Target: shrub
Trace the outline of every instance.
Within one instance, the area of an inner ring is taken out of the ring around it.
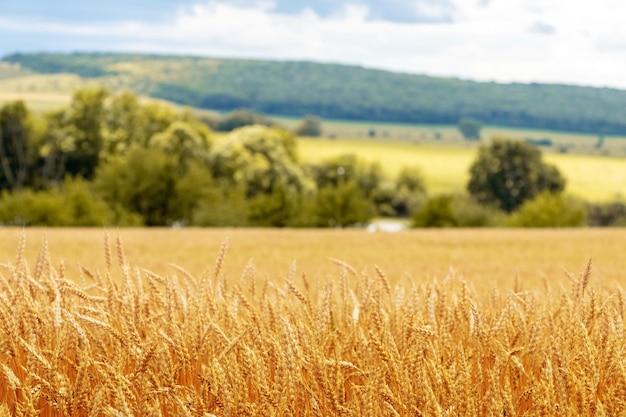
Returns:
[[[213,188],[201,198],[193,212],[191,220],[191,225],[196,226],[222,227],[226,226],[237,227],[241,227],[248,226],[249,205],[246,199],[246,189],[244,186],[232,187],[224,185]]]
[[[322,132],[322,124],[320,119],[314,116],[306,116],[295,129],[294,133],[299,136],[316,137],[321,136]]]
[[[241,109],[230,113],[224,117],[214,126],[215,130],[223,132],[229,132],[242,127],[247,126],[255,125],[274,126],[274,123],[266,117],[260,114],[245,109]]]
[[[494,207],[486,205],[482,205],[465,195],[459,194],[447,194],[433,197],[427,200],[425,204],[413,214],[413,227],[491,227],[503,225],[505,216],[501,211]]]
[[[482,123],[476,119],[468,118],[464,118],[458,121],[458,128],[466,140],[480,140],[481,135]]]
[[[626,226],[626,203],[619,201],[599,204],[589,203],[586,204],[587,214],[587,225],[592,226],[610,227],[613,226]]]
[[[29,189],[12,192],[5,191],[0,199],[0,222],[5,225],[24,226],[49,226],[53,227],[68,226],[99,226],[116,225],[120,226],[141,224],[138,218],[123,211],[116,212],[107,206],[105,202],[92,194],[86,182],[81,179],[66,178],[61,187],[42,191],[36,191]]]
[[[391,205],[394,210],[396,215],[402,217],[408,217],[424,204],[426,197],[426,188],[421,171],[415,167],[404,167],[400,172],[397,177]]]
[[[125,156],[109,160],[98,168],[94,182],[96,191],[112,206],[120,207],[124,211],[134,213],[142,218],[147,226],[163,226],[178,223],[189,224],[195,208],[208,189],[213,186],[211,174],[201,161],[189,161],[185,171],[181,171],[181,167],[175,155],[169,154],[161,149],[147,149],[135,148]]]
[[[545,191],[538,195],[535,199],[525,202],[517,211],[510,216],[508,224],[515,227],[580,227],[586,225],[586,210],[584,204],[580,201],[567,196],[561,193],[553,193]]]
[[[343,181],[336,185],[328,185],[320,189],[318,194],[316,212],[318,219],[318,225],[324,227],[342,227],[368,223],[373,217],[375,213],[373,202],[366,197],[361,187],[354,181]]]

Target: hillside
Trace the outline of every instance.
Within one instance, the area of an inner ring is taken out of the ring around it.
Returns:
[[[622,110],[626,105],[626,91],[616,89],[537,84],[509,84],[487,83],[368,69],[362,67],[306,62],[289,62],[150,55],[76,53],[72,54],[13,54],[3,58],[4,63],[19,64],[20,71],[10,71],[15,78],[29,73],[47,74],[68,73],[101,82],[113,88],[129,88],[139,93],[195,107],[226,111],[238,108],[247,108],[269,114],[297,116],[313,114],[324,118],[430,124],[456,124],[461,117],[473,117],[489,125],[494,125],[598,134],[626,134],[626,115]]]

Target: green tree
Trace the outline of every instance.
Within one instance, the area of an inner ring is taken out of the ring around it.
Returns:
[[[433,197],[427,200],[413,215],[413,227],[492,227],[501,226],[505,224],[506,217],[504,213],[493,206],[480,204],[466,195],[462,194],[446,194]]]
[[[260,194],[248,201],[249,211],[248,217],[250,225],[254,226],[269,227],[285,227],[290,225],[298,215],[300,203],[300,195],[291,193],[287,189],[282,183],[277,183],[269,193]]]
[[[598,203],[586,203],[587,215],[587,225],[594,227],[605,227],[626,226],[626,203],[622,201],[612,201],[614,202]]]
[[[141,129],[138,137],[141,142],[140,146],[148,147],[150,139],[156,134],[163,132],[173,123],[181,117],[174,108],[155,102],[150,102],[140,107],[138,118],[141,122]]]
[[[404,167],[398,175],[392,197],[391,204],[397,216],[406,217],[413,213],[423,204],[426,199],[426,189],[423,177],[421,171],[415,167]]]
[[[462,118],[458,123],[458,127],[461,133],[466,140],[479,140],[481,136],[480,131],[481,133],[482,125],[478,120],[470,118]]]
[[[98,168],[94,182],[96,191],[113,207],[119,207],[125,211],[140,215],[147,226],[163,226],[178,223],[189,224],[195,209],[212,185],[210,172],[201,161],[193,161],[184,173],[179,173],[177,156],[167,153],[161,149],[134,148],[126,155],[114,158],[104,163]]]
[[[33,117],[22,100],[4,105],[0,110],[0,189],[20,189],[32,182],[37,156],[35,143],[36,139],[35,125]]]
[[[70,142],[67,151],[66,171],[73,175],[79,174],[87,179],[91,179],[99,162],[100,154],[104,146],[103,131],[103,126],[105,111],[105,100],[109,94],[105,88],[86,88],[75,92],[72,99],[67,117],[68,126],[66,131],[69,136]]]
[[[275,187],[280,185],[290,194],[304,194],[314,191],[315,186],[312,180],[306,176],[304,171],[297,160],[294,137],[290,134],[279,129],[256,125],[237,129],[226,136],[215,141],[209,154],[209,164],[216,179],[224,179],[234,185],[245,185],[248,198],[253,198],[260,194],[271,194]]]
[[[140,144],[145,145],[146,141],[144,130],[147,123],[146,113],[142,111],[142,107],[136,95],[128,91],[114,95],[107,106],[104,118],[104,146],[105,150],[108,155],[114,155],[123,153],[134,144]]]
[[[413,220],[414,227],[435,227],[439,228],[448,227],[458,227],[459,223],[453,211],[453,195],[440,195],[428,200],[422,208],[414,213]]]
[[[324,227],[343,227],[360,224],[366,224],[372,219],[376,212],[373,202],[365,196],[361,187],[353,180],[343,181],[336,185],[328,185],[320,189],[318,195],[316,212],[318,225]]]
[[[317,117],[313,116],[305,116],[293,132],[299,136],[314,137],[318,137],[322,135],[322,124],[321,120]]]
[[[371,198],[384,180],[383,172],[380,163],[376,162],[371,163],[360,159],[355,154],[344,154],[326,160],[311,166],[310,170],[316,183],[320,189],[329,185],[334,186],[347,182],[353,181],[362,191],[367,198]]]
[[[222,227],[226,226],[235,227],[240,227],[249,226],[249,220],[250,206],[246,197],[246,190],[244,186],[233,186],[227,182],[217,182],[215,187],[209,188],[208,190],[199,201],[193,212],[191,224],[195,226],[212,227]]]
[[[39,171],[38,175],[44,185],[59,184],[63,179],[66,172],[66,166],[68,154],[74,149],[68,131],[67,113],[66,109],[62,108],[56,110],[50,111],[44,114],[42,119],[45,126],[45,132],[42,136],[38,146],[39,161],[38,166]]]
[[[496,204],[503,210],[511,213],[525,201],[533,198],[543,190],[558,192],[565,188],[565,180],[556,167],[543,162],[541,152],[531,144],[520,141],[496,139],[488,146],[483,145],[479,148],[478,155],[470,169],[470,179],[467,186],[469,192],[479,203]]]
[[[210,142],[210,132],[204,125],[189,123],[182,121],[174,121],[164,132],[153,135],[150,141],[150,147],[161,149],[170,154],[177,156],[178,162],[178,169],[184,171],[189,161],[195,158],[207,159]]]

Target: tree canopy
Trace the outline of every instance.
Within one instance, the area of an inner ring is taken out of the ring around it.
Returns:
[[[488,145],[482,145],[479,149],[477,158],[470,168],[470,179],[467,185],[468,192],[479,202],[489,204],[495,204],[505,211],[510,213],[517,209],[525,201],[533,198],[542,191],[560,192],[565,188],[565,180],[556,167],[543,162],[541,152],[534,146],[525,142],[501,139],[495,139]]]
[[[466,140],[479,140],[481,136],[480,133],[481,133],[482,125],[478,120],[470,118],[464,118],[459,121],[458,126],[461,133]]]

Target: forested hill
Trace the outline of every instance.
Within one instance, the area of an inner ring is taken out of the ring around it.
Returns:
[[[626,91],[614,89],[540,84],[508,84],[488,83],[375,70],[352,66],[306,62],[292,62],[149,55],[75,53],[71,54],[13,54],[2,59],[37,73],[73,73],[88,78],[95,78],[114,88],[129,88],[137,92],[191,106],[225,111],[240,108],[246,108],[269,114],[299,116],[310,114],[325,118],[435,124],[456,124],[461,117],[474,117],[485,124],[603,134],[626,134]]]

